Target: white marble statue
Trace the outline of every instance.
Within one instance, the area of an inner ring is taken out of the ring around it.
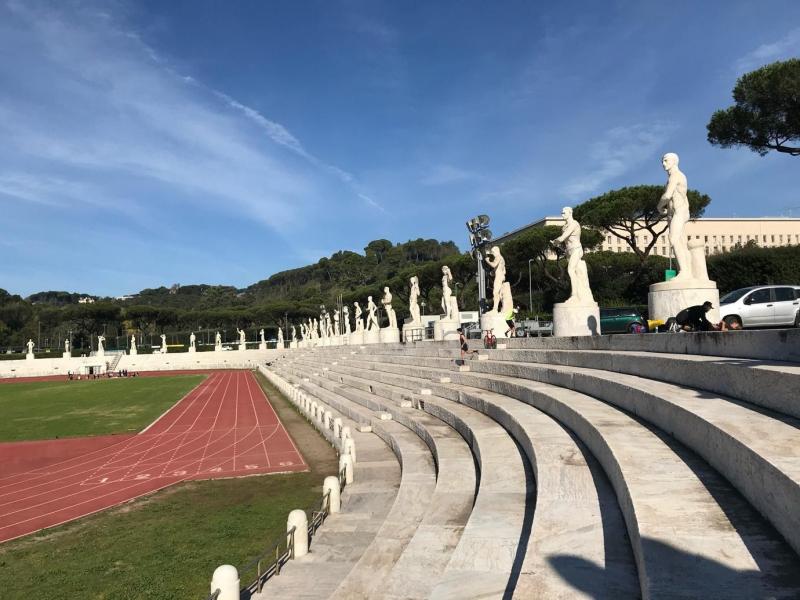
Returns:
[[[97,340],[98,347],[97,351],[100,355],[104,353],[104,348],[103,344],[106,338],[102,335],[98,335]]]
[[[334,326],[333,327],[333,332],[336,337],[340,337],[340,314],[338,309],[335,309],[333,315]]]
[[[389,287],[384,287],[384,294],[382,298],[381,303],[385,311],[386,311],[389,322],[388,328],[397,329],[397,323],[396,314],[392,306],[392,295]]]
[[[349,336],[351,332],[351,327],[349,314],[349,310],[348,306],[344,305],[343,308],[343,318],[344,322],[345,334]]]
[[[292,325],[291,328],[291,341],[293,342],[297,341],[297,336],[296,329],[294,325]]]
[[[505,261],[501,254],[498,246],[494,246],[490,250],[485,259],[486,263],[494,270],[493,289],[493,312],[499,313],[500,309],[502,287],[506,277],[506,270]]]
[[[65,339],[64,342],[64,351],[65,353],[69,353],[70,351],[70,344],[69,339]]]
[[[137,346],[135,333],[131,335],[131,340],[130,345],[132,354],[136,354],[137,350]]]
[[[409,307],[411,318],[410,325],[421,325],[421,315],[418,301],[420,293],[418,276],[412,276],[410,280]]]
[[[34,349],[35,345],[31,338],[29,340],[26,345],[28,350],[27,353],[31,355],[33,354]]]
[[[662,158],[662,166],[668,174],[668,180],[663,194],[657,208],[661,214],[666,216],[669,220],[669,231],[668,238],[675,255],[678,265],[678,274],[672,280],[673,282],[694,278],[691,258],[685,233],[685,228],[690,218],[690,209],[687,195],[688,191],[687,177],[679,169],[679,156],[674,153],[667,153]]]
[[[332,321],[331,314],[326,311],[325,318],[326,337],[331,338],[334,334]]]
[[[442,268],[442,307],[444,314],[444,320],[453,321],[458,319],[458,313],[457,298],[453,295],[449,284],[453,279],[452,274],[448,266],[444,265]]]
[[[565,303],[572,304],[590,304],[595,302],[589,284],[587,267],[583,257],[584,252],[581,243],[581,226],[573,217],[572,207],[563,207],[562,216],[565,220],[561,235],[550,243],[554,245],[564,245],[568,261],[567,268],[571,286],[571,296]]]
[[[162,333],[160,337],[161,337],[161,346],[160,351],[163,355],[167,353],[167,348],[166,335]]]
[[[196,345],[196,337],[194,333],[195,332],[191,332],[189,340],[191,349],[195,349]]]
[[[277,347],[279,348],[283,348],[284,346],[284,341],[283,330],[280,326],[278,329],[277,338]]]
[[[237,327],[236,329],[239,336],[239,343],[242,344],[246,344],[246,337],[245,330],[241,329],[241,330]]]
[[[263,328],[262,327],[259,331],[260,341],[263,345],[266,342],[265,337],[265,333]]]
[[[320,330],[319,325],[317,319],[313,319],[312,331],[314,339],[318,339],[320,336]]]
[[[222,337],[219,331],[217,331],[215,335],[215,346],[217,347],[221,347],[222,345]]]
[[[377,318],[377,307],[373,300],[372,296],[369,295],[367,305],[367,315],[366,330],[371,331],[374,329],[379,329],[379,326]]]
[[[362,318],[363,312],[357,300],[354,304],[354,309],[355,329],[356,333],[364,331],[364,322]]]

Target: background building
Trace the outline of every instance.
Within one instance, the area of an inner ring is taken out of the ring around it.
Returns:
[[[692,239],[704,240],[706,254],[713,254],[730,251],[738,246],[744,246],[749,242],[754,242],[761,247],[772,247],[794,245],[800,245],[800,218],[767,217],[755,218],[700,218],[689,222],[686,228],[687,238]],[[546,217],[540,220],[498,237],[494,242],[501,243],[510,240],[535,227],[550,226],[563,226],[565,220],[560,217]],[[615,235],[605,232],[603,241],[599,249],[614,252],[628,252],[632,251],[626,242]],[[666,231],[659,236],[650,253],[669,257],[669,246]],[[651,241],[651,234],[644,229],[636,235],[636,245],[644,249]]]

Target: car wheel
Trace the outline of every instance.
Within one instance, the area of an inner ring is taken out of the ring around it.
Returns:
[[[526,332],[524,329],[518,328],[517,330],[516,328],[515,335],[516,337],[521,338],[526,337]]]
[[[723,319],[728,328],[732,327],[734,323],[738,325],[739,328],[742,328],[742,322],[740,317],[736,316],[728,316]]]

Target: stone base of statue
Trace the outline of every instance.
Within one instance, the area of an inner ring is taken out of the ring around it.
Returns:
[[[190,353],[195,353],[196,351],[196,347],[189,346],[188,351]]]
[[[259,345],[259,350],[266,350],[267,348],[266,342],[260,342]]]
[[[71,358],[71,352],[63,352],[62,355],[63,358],[67,359]]]
[[[298,349],[299,347],[299,342],[297,341],[291,341],[289,347],[292,349]]]
[[[34,354],[28,353],[26,355],[26,360],[34,360]]]
[[[246,349],[246,344],[244,343],[239,343],[238,348],[239,351],[245,351]]]
[[[707,301],[711,302],[713,306],[712,310],[707,313],[706,318],[713,323],[720,321],[719,310],[719,293],[715,281],[695,279],[673,280],[652,284],[649,289],[648,300],[649,319],[658,319],[666,322],[670,317],[674,317],[682,310],[691,306],[700,305]]]
[[[379,330],[380,334],[380,343],[400,343],[400,332],[399,328],[395,327],[386,327]]]
[[[505,337],[505,332],[509,329],[502,315],[492,310],[482,315],[480,319],[481,335],[482,339],[484,337],[487,330],[492,330],[495,337],[499,340]]]
[[[129,354],[133,356],[138,354],[138,352],[136,348],[132,348],[129,350]]]
[[[362,345],[364,342],[364,331],[355,331],[350,334],[349,345]]]
[[[587,336],[601,335],[599,307],[596,302],[589,303],[565,302],[555,304],[553,308],[553,336],[558,337]]]
[[[104,356],[104,350],[99,350],[95,352],[95,357],[99,358],[103,358]],[[33,356],[32,354],[31,356]]]
[[[215,352],[221,352],[222,350],[222,346],[220,345],[216,345],[214,349]]]
[[[381,339],[380,330],[376,328],[364,331],[364,337],[363,344],[371,344],[380,343]]]
[[[460,326],[460,322],[453,320],[441,319],[434,322],[434,341],[444,341],[459,340],[459,334],[457,330]]]

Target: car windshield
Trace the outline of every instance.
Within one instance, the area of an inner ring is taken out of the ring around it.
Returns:
[[[754,288],[741,288],[728,293],[720,299],[720,304],[727,304],[735,302],[748,292]]]

